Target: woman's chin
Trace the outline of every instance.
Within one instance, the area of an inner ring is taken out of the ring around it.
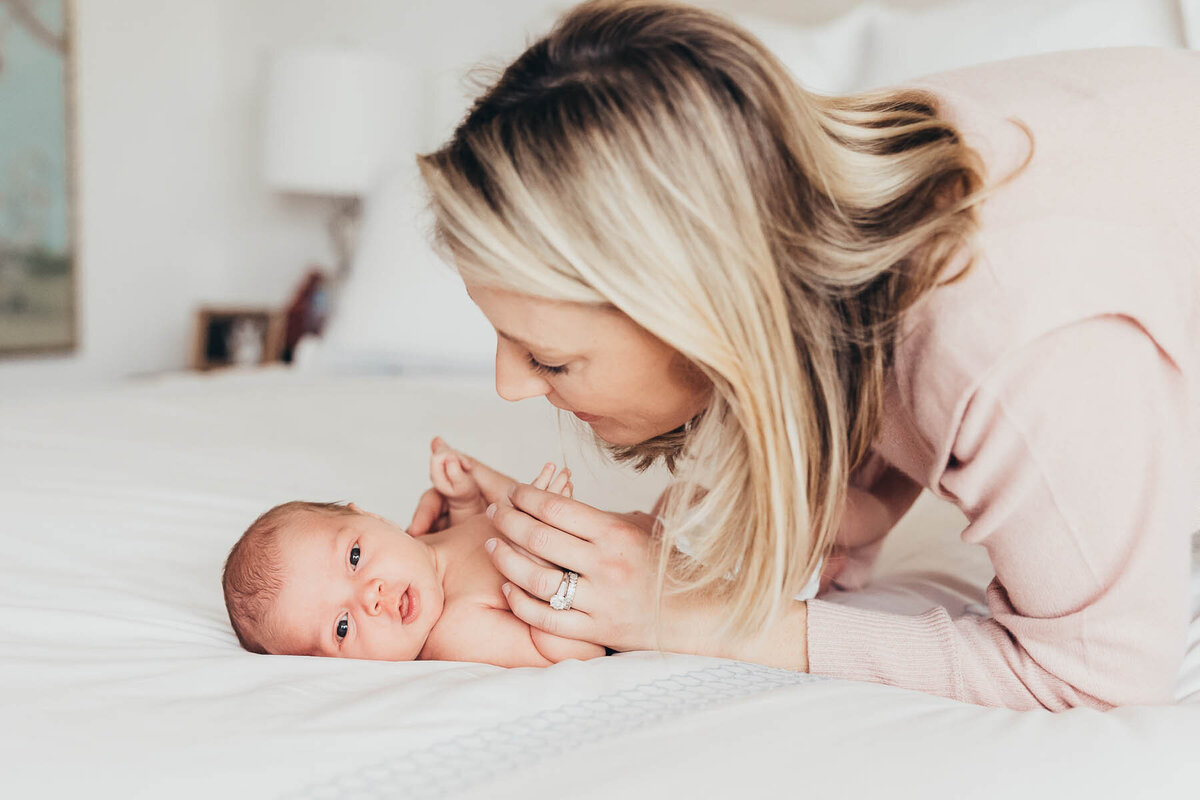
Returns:
[[[622,446],[626,447],[639,444],[651,437],[637,435],[637,433],[621,427],[608,424],[609,420],[603,420],[596,423],[589,423],[594,436],[610,446]]]

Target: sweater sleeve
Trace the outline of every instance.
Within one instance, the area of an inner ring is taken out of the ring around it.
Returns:
[[[1186,439],[1188,404],[1184,376],[1140,326],[1127,317],[1102,316],[1062,327],[1002,360],[974,389],[957,426],[939,488],[958,503],[971,521],[962,538],[986,547],[997,574],[987,591],[990,618],[953,618],[942,608],[912,618],[810,600],[808,643],[812,673],[886,683],[981,704],[1022,709],[1169,703],[1186,643],[1189,567],[1189,495]]]

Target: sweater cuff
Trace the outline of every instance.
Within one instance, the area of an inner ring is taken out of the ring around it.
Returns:
[[[881,683],[961,700],[965,694],[956,648],[956,630],[945,608],[936,608],[918,616],[906,616],[849,607],[821,600],[809,600],[808,605],[808,657],[810,673],[846,679]]]

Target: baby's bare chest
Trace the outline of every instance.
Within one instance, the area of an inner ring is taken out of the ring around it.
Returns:
[[[507,609],[508,606],[501,589],[505,579],[494,566],[483,545],[485,539],[466,551],[453,570],[447,570],[444,586],[446,610],[462,610],[460,606],[475,606]]]

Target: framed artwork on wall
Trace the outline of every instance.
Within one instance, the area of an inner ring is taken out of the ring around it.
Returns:
[[[0,356],[72,350],[77,339],[72,112],[72,3],[68,0],[0,0],[0,277]]]
[[[283,314],[268,308],[242,307],[202,307],[196,312],[190,363],[192,369],[202,371],[230,367],[252,367],[279,361],[283,350],[286,320]]]

